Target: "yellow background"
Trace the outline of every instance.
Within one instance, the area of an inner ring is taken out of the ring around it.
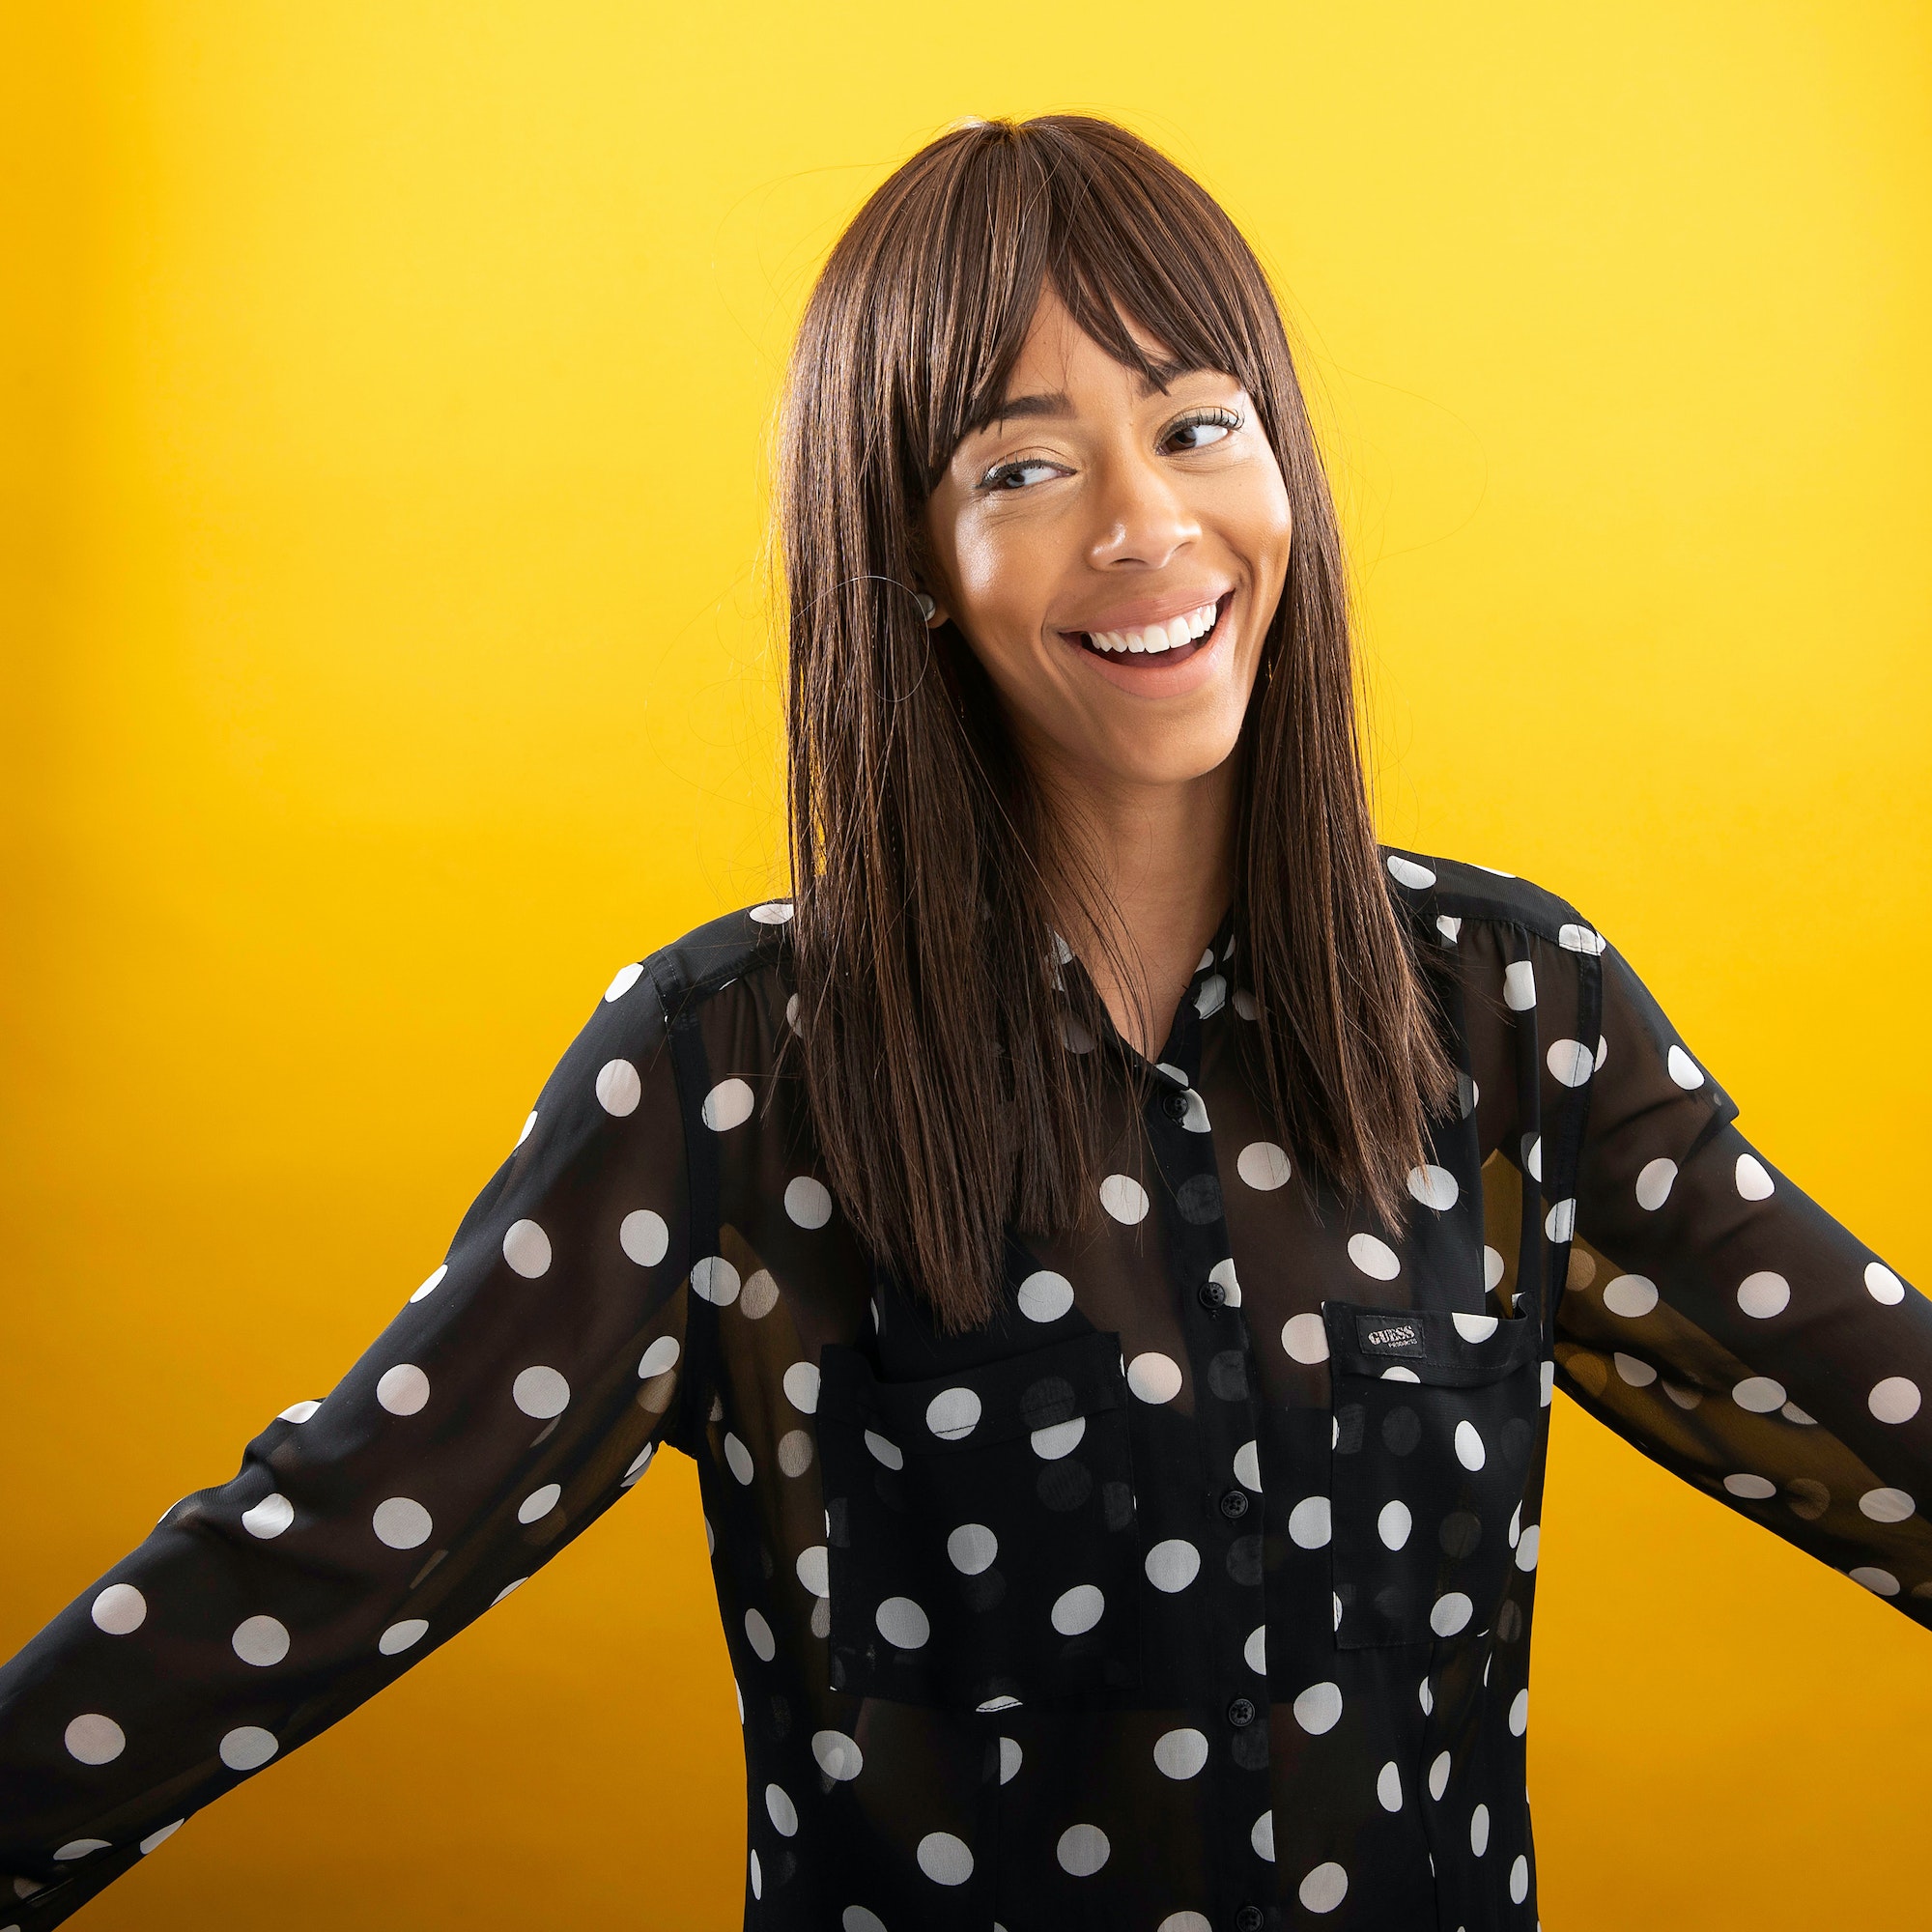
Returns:
[[[1386,837],[1524,872],[1574,898],[1621,944],[1736,1095],[1756,1144],[1910,1275],[1923,1276],[1929,528],[1932,507],[1932,20],[1923,5],[1744,4],[200,4],[14,7],[0,86],[4,300],[4,969],[0,1650],[11,1650],[288,1402],[322,1394],[428,1269],[615,965],[779,882],[777,666],[757,574],[765,426],[788,325],[838,225],[895,162],[957,115],[1090,107],[1126,120],[1197,172],[1256,239],[1300,319],[1360,577]],[[210,1810],[91,1911],[90,1927],[735,1927],[744,1876],[742,1759],[690,1464],[675,1458],[538,1581],[336,1731]],[[1932,1646],[1893,1610],[1665,1478],[1559,1403],[1540,1627],[1531,1781],[1550,1930],[1927,1924],[1922,1855]]]

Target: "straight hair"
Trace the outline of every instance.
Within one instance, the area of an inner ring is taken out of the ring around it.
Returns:
[[[1084,1226],[1094,1209],[1096,1055],[1068,1049],[1106,1023],[1085,975],[1065,975],[1045,882],[1055,816],[1016,750],[985,674],[952,623],[929,631],[919,608],[924,506],[962,439],[994,417],[1041,297],[1049,288],[1103,351],[1157,384],[1129,323],[1179,364],[1228,373],[1245,387],[1285,479],[1293,524],[1287,575],[1241,732],[1231,991],[1249,1009],[1266,1105],[1305,1178],[1393,1228],[1406,1218],[1405,1178],[1425,1159],[1428,1120],[1456,1091],[1431,995],[1380,866],[1358,747],[1348,589],[1336,516],[1273,291],[1254,253],[1215,200],[1178,166],[1127,130],[1097,118],[1050,116],[959,126],[917,153],[872,194],[834,246],[800,323],[780,424],[776,546],[786,596],[788,786],[798,1062],[828,1178],[854,1231],[953,1334],[986,1323],[1000,1304],[1009,1227],[1025,1236]],[[1106,906],[1082,904],[1089,930],[1112,930]]]

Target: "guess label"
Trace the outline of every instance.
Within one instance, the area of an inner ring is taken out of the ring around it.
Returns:
[[[1422,1324],[1412,1317],[1357,1313],[1358,1342],[1364,1351],[1384,1355],[1419,1357],[1426,1353]]]

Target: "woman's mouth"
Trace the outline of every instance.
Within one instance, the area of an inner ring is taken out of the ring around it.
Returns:
[[[1126,668],[1163,668],[1178,666],[1209,646],[1235,592],[1230,591],[1215,600],[1162,622],[1108,631],[1064,633],[1082,649],[1111,664]]]

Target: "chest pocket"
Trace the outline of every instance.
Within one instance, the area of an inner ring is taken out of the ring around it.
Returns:
[[[832,1688],[897,1701],[983,1711],[1138,1684],[1138,1532],[1119,1334],[1076,1336],[952,1376],[913,1382],[881,1382],[861,1351],[836,1343],[823,1348],[817,1423],[827,1514]]]
[[[1334,1413],[1331,1504],[1333,1589],[1340,1605],[1335,1638],[1341,1649],[1425,1642],[1486,1627],[1501,1596],[1512,1559],[1511,1537],[1535,1437],[1540,1400],[1538,1324],[1526,1316],[1507,1321],[1430,1310],[1390,1311],[1329,1300],[1321,1308],[1330,1352]]]

